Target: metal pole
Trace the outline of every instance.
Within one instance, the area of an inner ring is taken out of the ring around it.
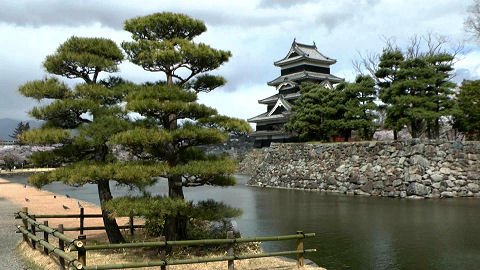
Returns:
[[[297,241],[297,249],[298,251],[302,251],[302,253],[298,253],[297,258],[297,266],[300,267],[304,268],[304,252],[303,254],[304,249],[303,238],[298,238]],[[302,235],[304,234],[303,231],[297,231],[296,235]]]
[[[78,251],[78,261],[84,266],[86,266],[86,251],[84,247],[82,247],[77,249]],[[84,234],[78,236],[78,240],[85,244],[86,244],[86,235],[82,235]]]
[[[84,232],[84,208],[82,208],[84,207],[80,208],[80,234],[82,235]]]
[[[61,270],[65,270],[65,262],[64,258],[60,257],[59,259],[60,267]],[[59,249],[62,251],[64,251],[64,242],[63,240],[59,238]],[[58,227],[58,232],[62,233],[63,235],[63,224],[59,224]]]
[[[231,256],[234,257],[234,243],[230,243],[229,245],[228,243],[228,252],[227,256]],[[233,260],[228,260],[228,270],[234,270],[234,260],[232,259]],[[234,236],[233,231],[228,231],[227,234],[227,239],[234,239]]]
[[[48,243],[49,241],[48,237],[48,233],[44,231],[43,235],[44,241]],[[48,255],[48,251],[47,247],[44,247],[44,252],[47,256]],[[48,221],[44,221],[44,225],[48,227]]]

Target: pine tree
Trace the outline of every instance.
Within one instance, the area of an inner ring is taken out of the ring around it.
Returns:
[[[432,76],[431,70],[428,69],[428,64],[421,58],[410,58],[404,60],[401,64],[398,73],[398,80],[392,84],[392,86],[398,94],[393,98],[394,102],[393,105],[403,109],[403,115],[397,121],[408,126],[410,133],[413,138],[418,138],[423,132],[425,128],[425,118],[428,117],[428,109],[426,103],[430,101],[427,95],[427,91],[430,84],[429,80]]]
[[[344,103],[345,99],[344,92],[337,89],[328,89],[317,83],[302,83],[300,87],[300,96],[295,102],[292,107],[292,115],[283,128],[287,131],[297,133],[301,141],[319,140],[324,141],[328,141],[331,136],[338,135],[347,131],[338,126],[338,119],[343,118],[344,108]],[[340,88],[345,87],[341,83]]]
[[[316,140],[328,141],[333,136],[340,136],[344,137],[346,142],[351,137],[352,131],[359,130],[362,137],[367,139],[371,137],[375,130],[375,125],[373,121],[376,117],[374,113],[378,106],[373,102],[375,99],[375,84],[372,78],[368,76],[358,76],[353,84],[345,82],[339,84],[333,89],[329,89],[315,83],[303,83],[300,88],[301,95],[295,102],[292,107],[292,115],[284,127],[286,131],[297,133],[301,141]]]
[[[458,105],[456,101],[453,97],[455,92],[452,90],[457,85],[450,81],[450,74],[453,70],[453,63],[454,57],[447,53],[437,53],[439,54],[428,55],[424,57],[430,71],[428,74],[430,74],[429,83],[427,90],[428,102],[424,104],[427,108],[428,112],[425,116],[427,132],[427,136],[432,139],[438,139],[440,136],[441,122],[441,118],[455,115],[458,110]]]
[[[30,126],[28,122],[27,122],[24,124],[21,120],[17,125],[17,126],[11,135],[8,135],[13,139],[14,139],[18,141],[19,136],[24,132],[30,129]]]
[[[419,138],[425,131],[429,138],[438,138],[439,134],[441,117],[451,115],[455,110],[456,104],[452,97],[453,92],[452,88],[456,85],[449,81],[449,74],[453,69],[452,65],[453,56],[447,53],[423,53],[405,58],[400,50],[385,50],[380,58],[379,69],[375,74],[379,80],[379,98],[386,104],[387,116],[385,124],[394,130],[395,139],[397,139],[396,133],[405,126],[408,127],[413,138]]]
[[[455,127],[461,131],[467,133],[467,137],[471,139],[480,139],[480,79],[475,81],[463,81],[458,94],[457,95],[459,112],[455,119]]]
[[[303,83],[300,88],[301,95],[295,102],[292,107],[292,114],[290,118],[283,128],[287,131],[297,133],[301,141],[320,140],[328,140],[329,135],[326,130],[322,129],[324,122],[324,116],[322,112],[322,103],[324,102],[323,97],[331,91],[323,87],[319,87],[317,84],[311,83]]]
[[[355,82],[346,84],[344,88],[346,101],[344,101],[345,111],[340,121],[344,127],[348,130],[355,130],[359,131],[362,138],[368,140],[372,138],[376,128],[374,121],[377,117],[374,112],[379,108],[374,102],[376,98],[375,82],[370,76],[360,75],[356,77]],[[350,137],[350,132],[346,132],[346,136]]]
[[[46,99],[54,101],[47,105],[33,108],[29,115],[45,122],[41,128],[25,132],[19,137],[23,142],[38,144],[60,144],[52,151],[35,153],[30,160],[37,166],[45,164],[65,165],[50,173],[30,176],[29,181],[39,187],[58,180],[71,186],[80,186],[88,183],[97,184],[104,223],[109,241],[114,244],[124,241],[116,222],[104,206],[112,198],[109,181],[114,180],[121,184],[140,187],[151,181],[151,175],[163,170],[162,165],[148,166],[122,163],[116,162],[109,139],[114,135],[129,128],[130,124],[127,116],[120,106],[128,90],[125,84],[118,84],[114,87],[106,86],[97,81],[101,72],[117,72],[119,63],[123,60],[123,55],[119,47],[111,40],[100,38],[88,38],[72,37],[60,45],[54,54],[47,56],[43,65],[49,73],[72,79],[82,79],[85,83],[77,84],[72,88],[55,77],[29,82],[19,88],[20,94],[40,101]]]
[[[393,130],[394,134],[394,139],[397,140],[398,136],[398,132],[402,129],[405,124],[399,121],[404,115],[403,110],[400,106],[394,106],[395,98],[403,93],[398,92],[400,89],[391,86],[398,80],[398,72],[400,64],[404,61],[403,53],[399,50],[385,49],[380,57],[380,60],[378,65],[378,69],[375,74],[378,80],[379,93],[379,97],[382,102],[386,104],[385,111],[386,109],[386,118],[384,124],[384,126]]]
[[[138,87],[128,95],[126,108],[141,115],[144,119],[136,122],[134,129],[117,134],[111,142],[125,147],[146,161],[164,164],[168,167],[162,175],[167,178],[169,187],[168,198],[157,197],[158,205],[171,205],[165,216],[165,234],[168,240],[181,239],[186,238],[188,216],[180,205],[184,205],[184,197],[183,188],[205,185],[227,186],[235,184],[236,180],[230,175],[236,170],[236,163],[228,157],[209,156],[196,146],[224,142],[230,132],[249,132],[250,127],[245,121],[218,115],[217,110],[197,103],[197,93],[211,91],[225,83],[225,79],[206,73],[216,69],[230,58],[230,52],[214,49],[202,43],[196,43],[191,40],[207,30],[203,22],[184,15],[165,12],[126,20],[124,29],[132,33],[134,41],[121,43],[130,61],[148,71],[164,73],[167,82],[148,83]],[[131,202],[133,208],[140,205],[131,200],[124,200],[125,204]]]

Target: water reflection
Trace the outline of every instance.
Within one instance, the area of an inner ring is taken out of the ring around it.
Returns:
[[[257,236],[291,234],[300,229],[306,232],[316,232],[317,238],[305,240],[306,248],[316,248],[319,252],[305,256],[328,269],[479,269],[480,261],[480,199],[469,198],[441,200],[409,200],[367,197],[354,197],[323,193],[249,187],[244,185],[248,179],[240,176],[238,186],[225,188],[215,187],[186,188],[185,195],[188,200],[200,200],[212,198],[243,209],[244,213],[237,221],[243,236]],[[95,186],[87,185],[77,188],[56,183],[43,187],[53,192],[64,194],[98,204],[98,197]],[[268,242],[263,246],[266,251],[296,249],[295,241],[291,242]],[[166,181],[160,181],[150,189],[155,194],[167,194]],[[129,190],[124,187],[117,187],[112,184],[112,189],[115,196],[127,194]],[[15,181],[24,183],[26,179],[19,177]]]

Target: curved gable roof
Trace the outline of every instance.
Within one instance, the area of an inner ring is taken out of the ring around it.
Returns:
[[[288,53],[284,58],[278,61],[274,62],[274,65],[278,66],[282,66],[291,63],[302,60],[309,60],[328,64],[330,65],[336,63],[336,60],[325,56],[318,51],[315,43],[312,45],[297,43],[295,39],[294,40]],[[296,56],[290,57],[296,52]]]

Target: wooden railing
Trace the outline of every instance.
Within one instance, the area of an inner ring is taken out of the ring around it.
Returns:
[[[79,227],[67,227],[62,230],[66,231],[79,231],[81,235],[87,230],[103,230],[106,228],[103,226],[95,226],[85,227],[84,222],[85,218],[103,218],[102,214],[85,214],[82,206],[79,214],[56,214],[48,215],[50,214],[38,215],[31,215],[32,219],[37,219],[68,218],[79,218]],[[123,226],[117,226],[121,229],[129,229],[130,234],[133,235],[134,233],[134,229],[140,228],[144,228],[144,225],[134,225],[134,218],[132,215],[129,219],[129,225]]]
[[[85,235],[81,233],[77,239],[68,236],[62,233],[67,230],[78,231],[83,228],[82,232],[94,228],[105,228],[103,227],[83,227],[81,220],[80,227],[70,228],[63,228],[63,224],[56,229],[48,227],[48,221],[44,221],[44,224],[37,222],[35,218],[74,218],[101,217],[101,214],[87,215],[81,213],[80,215],[38,215],[32,216],[28,214],[28,208],[23,208],[21,212],[16,213],[17,217],[23,220],[23,226],[18,226],[18,232],[23,233],[23,238],[31,247],[35,249],[37,243],[44,247],[44,253],[55,253],[59,258],[60,268],[65,270],[65,266],[70,266],[75,269],[84,269],[88,270],[99,269],[121,269],[147,267],[161,266],[162,270],[168,265],[172,265],[227,261],[227,270],[234,270],[234,261],[237,260],[276,256],[297,255],[297,264],[300,268],[304,266],[304,254],[310,252],[316,252],[316,249],[304,249],[303,239],[315,236],[315,233],[304,233],[300,231],[293,235],[247,238],[234,238],[233,232],[229,231],[226,239],[206,239],[198,240],[166,241],[164,236],[161,237],[161,241],[151,242],[141,242],[114,244],[102,244],[86,245],[87,239]],[[135,262],[119,264],[95,265],[87,265],[87,251],[98,250],[139,248],[144,247],[163,247],[160,261]],[[209,258],[201,258],[178,260],[166,260],[166,255],[165,251],[168,246],[178,246],[219,245],[222,244],[227,245],[227,256],[221,256]],[[297,247],[295,250],[274,252],[255,254],[235,254],[234,245],[240,243],[274,241],[283,241],[286,240],[297,240]],[[56,247],[48,242],[48,234],[58,238],[60,246]],[[133,226],[133,220],[131,217],[129,226],[120,226],[130,228],[132,235],[134,228],[141,225]],[[36,230],[44,232],[43,240],[36,236]],[[68,253],[71,251],[77,251],[77,258],[73,257]]]

